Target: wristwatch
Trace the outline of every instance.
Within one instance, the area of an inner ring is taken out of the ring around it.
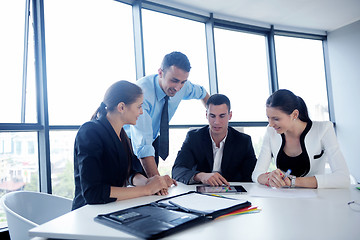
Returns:
[[[290,175],[289,174],[289,178],[291,182],[290,188],[294,188],[295,186],[296,176]]]

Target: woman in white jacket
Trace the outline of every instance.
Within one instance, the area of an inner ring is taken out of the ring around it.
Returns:
[[[273,187],[281,187],[285,186],[294,187],[321,188],[343,188],[348,187],[350,183],[349,172],[347,165],[339,147],[333,127],[332,123],[328,121],[324,122],[312,122],[309,117],[306,105],[302,98],[295,95],[289,90],[281,89],[272,94],[267,100],[266,105],[266,112],[269,122],[260,154],[252,176],[253,181],[262,184]],[[267,173],[272,157],[275,161],[277,169]],[[331,170],[331,174],[325,174],[325,162],[329,163]]]

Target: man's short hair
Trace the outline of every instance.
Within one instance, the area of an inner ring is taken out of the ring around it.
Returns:
[[[165,72],[173,65],[189,73],[191,68],[190,63],[186,55],[180,52],[178,52],[174,51],[164,56],[161,66],[161,69]]]
[[[210,104],[217,105],[219,105],[226,104],[228,108],[228,112],[230,112],[231,108],[230,101],[228,97],[222,94],[214,94],[210,96],[206,104],[206,108],[208,109]]]

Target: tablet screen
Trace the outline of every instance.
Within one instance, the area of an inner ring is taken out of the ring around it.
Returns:
[[[243,193],[247,192],[243,186],[239,185],[235,186],[220,186],[216,187],[210,186],[196,186],[196,190],[197,192],[206,193],[223,193],[221,194],[228,193]]]

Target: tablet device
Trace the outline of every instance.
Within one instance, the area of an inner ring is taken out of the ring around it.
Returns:
[[[228,193],[229,194],[234,194],[245,193],[247,192],[245,188],[243,186],[239,185],[233,185],[229,186],[196,186],[196,191],[202,193],[211,193],[218,194],[216,193],[224,194]]]

